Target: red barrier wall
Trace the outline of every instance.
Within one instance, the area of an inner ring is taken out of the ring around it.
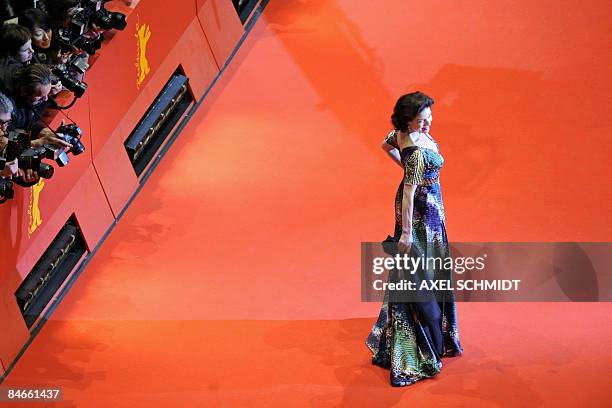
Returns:
[[[111,33],[101,50],[90,60],[91,66],[84,79],[89,86],[84,96],[65,114],[82,128],[84,135],[82,140],[87,150],[80,156],[70,156],[70,164],[64,168],[57,168],[54,177],[26,190],[16,186],[14,199],[0,206],[0,219],[5,231],[0,237],[0,324],[3,333],[0,337],[0,357],[2,372],[8,368],[30,336],[13,294],[70,216],[74,213],[90,252],[95,248],[138,187],[139,181],[127,155],[123,144],[177,67],[181,66],[189,79],[190,89],[196,101],[202,96],[229,56],[243,33],[243,29],[230,0],[174,0],[170,11],[168,2],[162,0],[116,1],[107,4],[108,10],[121,11],[127,15],[128,27],[123,31]],[[66,117],[57,113],[50,121],[53,129]]]

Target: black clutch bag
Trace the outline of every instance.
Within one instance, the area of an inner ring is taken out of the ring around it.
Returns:
[[[381,243],[384,252],[388,254],[393,256],[398,253],[398,241],[400,240],[388,235],[386,239],[383,241]],[[413,244],[410,251],[409,256],[414,257],[419,257],[423,256],[423,252],[418,246]]]

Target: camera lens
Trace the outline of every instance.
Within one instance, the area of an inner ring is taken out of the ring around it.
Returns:
[[[42,177],[46,179],[50,179],[53,176],[54,172],[54,168],[51,166],[45,163],[40,163],[37,173]]]
[[[85,147],[78,139],[74,138],[75,140],[75,142],[71,144],[73,144],[73,148],[71,149],[71,153],[76,156],[79,155],[85,151]]]
[[[124,14],[117,12],[111,12],[112,28],[116,29],[117,30],[123,30],[127,27],[126,17]]]

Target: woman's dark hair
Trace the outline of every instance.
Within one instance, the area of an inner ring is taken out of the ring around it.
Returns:
[[[395,129],[405,132],[407,131],[409,122],[415,119],[420,112],[434,104],[434,99],[419,91],[407,94],[400,97],[397,101],[392,114],[391,121]]]
[[[31,34],[28,29],[20,25],[14,24],[4,24],[0,30],[0,37],[1,51],[3,55],[16,56],[21,47],[28,41],[31,40]]]
[[[35,63],[26,66],[17,71],[15,77],[14,87],[17,92],[20,92],[24,95],[28,95],[33,94],[38,85],[47,85],[52,83],[53,76],[50,68],[46,65]]]
[[[33,34],[34,30],[38,28],[47,31],[49,27],[48,24],[48,18],[46,13],[40,9],[31,8],[26,10],[25,10],[20,14],[19,19],[19,24],[25,27]]]

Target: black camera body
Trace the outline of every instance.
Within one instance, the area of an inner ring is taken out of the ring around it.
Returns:
[[[14,197],[14,193],[13,184],[10,180],[5,179],[2,177],[0,177],[0,198],[1,196],[0,202],[3,202]]]
[[[71,124],[62,125],[55,130],[57,136],[62,138],[63,140],[72,145],[72,148],[68,151],[76,156],[84,152],[86,148],[80,140],[82,135],[82,130],[75,123],[69,123]]]
[[[83,36],[78,39],[74,44],[77,48],[81,49],[91,55],[95,54],[101,47],[102,43],[104,39],[103,35],[100,35],[96,37],[88,38]]]
[[[111,12],[105,9],[104,3],[110,0],[83,0],[82,3],[85,9],[90,10],[90,21],[99,27],[105,30],[109,30],[113,29],[120,30],[124,30],[127,25],[124,14],[116,12]]]
[[[5,158],[6,162],[11,162],[18,158],[23,150],[30,146],[29,137],[29,133],[24,130],[20,129],[11,129],[6,136],[8,140],[7,145],[5,149]]]
[[[43,147],[35,148],[30,147],[22,152],[18,159],[18,165],[21,170],[32,170],[45,179],[50,179],[54,173],[54,169],[55,168],[41,161],[47,157],[48,153],[47,149]]]
[[[24,171],[31,170],[41,177],[49,180],[54,174],[55,168],[42,160],[54,160],[59,167],[65,167],[70,161],[64,148],[48,144],[38,147],[32,147],[30,140],[30,133],[20,129],[9,129],[6,136],[8,140],[4,152],[0,154],[0,170],[4,169],[7,163],[17,160],[18,168]],[[75,156],[85,152],[85,147],[81,141],[82,131],[75,123],[60,126],[55,130],[56,137],[60,138],[72,145],[69,151]],[[12,175],[12,181],[0,176],[0,204],[14,197],[13,183],[26,188],[38,183],[38,179],[27,182],[24,177]]]
[[[58,37],[61,48],[66,51],[71,51],[73,46],[86,51],[89,55],[93,55],[99,49],[104,38],[102,35],[89,38],[84,35],[93,24],[104,30],[123,30],[127,27],[126,17],[123,13],[106,11],[104,4],[109,0],[81,0],[82,7],[72,18],[69,27],[58,30]]]
[[[73,93],[77,97],[82,97],[87,89],[87,85],[86,83],[75,78],[69,70],[67,66],[63,64],[59,64],[52,67],[52,73],[61,81],[62,85]]]
[[[45,158],[52,160],[60,167],[65,167],[70,161],[67,154],[63,148],[59,148],[51,145],[45,144],[42,148],[46,150],[44,154]]]
[[[0,203],[2,203],[9,199],[13,199],[14,195],[13,183],[11,181],[0,176]],[[0,154],[0,172],[4,169],[8,161],[4,154]]]
[[[89,25],[89,21],[87,13],[82,10],[72,17],[69,26],[58,30],[57,35],[62,50],[68,51],[71,50],[71,45],[87,32]]]

